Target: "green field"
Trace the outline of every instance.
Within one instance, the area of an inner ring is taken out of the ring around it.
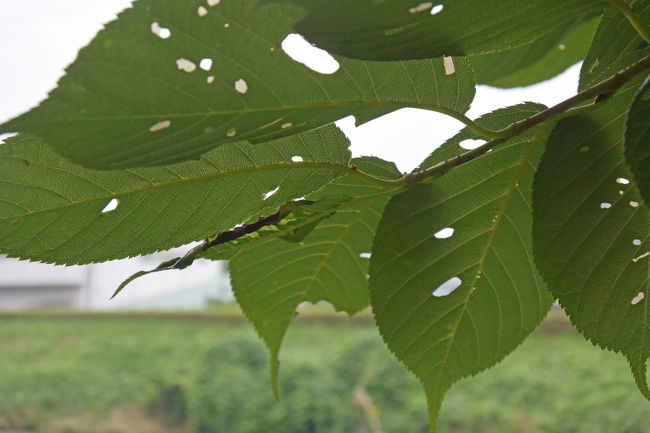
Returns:
[[[414,433],[427,431],[424,395],[416,381],[393,360],[380,341],[368,315],[350,321],[318,310],[306,313],[290,330],[282,352],[281,379],[282,403],[275,403],[268,382],[268,359],[263,347],[238,313],[227,308],[200,315],[110,315],[26,314],[0,316],[0,428],[59,433],[111,433],[186,432],[211,433],[302,432],[353,433],[370,432],[375,409],[385,433]],[[624,358],[595,348],[576,334],[559,314],[555,314],[522,347],[497,367],[453,387],[442,408],[441,432],[520,433],[647,433],[650,429],[650,405],[637,393]],[[358,398],[360,392],[369,396],[370,402]]]

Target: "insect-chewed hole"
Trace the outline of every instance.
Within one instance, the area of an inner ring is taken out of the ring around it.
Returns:
[[[292,156],[291,160],[293,161],[291,162],[302,162],[304,161],[302,157],[297,155],[296,156]]]
[[[642,243],[643,242],[639,239],[634,239],[632,242],[634,246],[640,246]]]
[[[204,58],[200,60],[199,66],[200,68],[205,71],[209,71],[212,67],[213,63],[213,60],[210,58]]]
[[[166,120],[159,122],[151,126],[150,125],[149,131],[152,132],[156,132],[161,131],[170,127],[171,125],[171,121],[169,120]]]
[[[430,9],[434,6],[433,2],[424,2],[408,9],[409,13],[414,14],[420,13],[426,11]]]
[[[616,182],[620,184],[624,184],[626,185],[630,183],[631,182],[627,179],[622,177],[620,177],[616,179]]]
[[[190,60],[184,58],[180,58],[176,60],[177,68],[182,71],[189,73],[194,72],[196,69],[196,64]]]
[[[360,259],[361,258],[370,259],[371,257],[371,253],[369,252],[363,252],[359,254]]]
[[[274,189],[264,194],[263,200],[266,200],[275,194],[279,191],[279,186]]]
[[[241,94],[243,94],[247,93],[248,89],[248,84],[242,77],[235,82],[234,87],[237,92]]]
[[[304,37],[298,34],[293,33],[286,36],[281,45],[284,52],[295,61],[304,65],[314,71],[323,74],[334,74],[340,67],[338,61],[326,51],[316,47],[304,39]]]
[[[462,280],[457,277],[453,277],[446,281],[433,291],[432,295],[435,297],[442,297],[447,296],[456,290],[462,284]]]
[[[434,237],[438,239],[445,239],[449,238],[453,235],[455,230],[452,228],[448,227],[442,229],[434,234]]]
[[[440,13],[443,10],[444,6],[445,5],[439,4],[434,6],[433,6],[430,12],[431,15],[436,15]]]
[[[167,39],[171,36],[171,32],[170,29],[162,27],[158,22],[153,22],[150,27],[153,34],[161,38],[162,39]]]
[[[459,144],[460,147],[467,150],[472,150],[477,148],[486,143],[486,140],[476,139],[468,139],[461,141]]]
[[[639,292],[631,301],[632,306],[633,305],[636,305],[640,303],[645,297],[645,293],[643,292]]]
[[[600,203],[600,208],[603,209],[607,209],[611,208],[612,204],[607,202],[604,202]]]
[[[100,213],[105,214],[113,211],[117,208],[119,204],[119,200],[113,197],[103,209]]]

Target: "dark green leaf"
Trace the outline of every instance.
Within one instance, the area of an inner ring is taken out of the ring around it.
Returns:
[[[197,160],[165,167],[111,171],[96,171],[87,169],[65,160],[50,150],[40,139],[18,136],[0,147],[0,251],[13,257],[58,263],[73,264],[110,260],[167,249],[212,236],[270,210],[274,212],[287,201],[312,192],[345,173],[356,173],[349,165],[348,141],[336,127],[328,126],[310,132],[264,144],[233,143],[222,146]],[[102,212],[106,205],[111,202],[118,205],[114,210]]]
[[[241,140],[258,141],[290,135],[326,124],[353,113],[359,121],[366,121],[405,106],[464,113],[475,95],[473,73],[465,58],[454,58],[455,72],[446,76],[442,58],[411,62],[365,62],[339,58],[340,70],[330,75],[317,73],[296,62],[283,52],[281,44],[302,12],[296,7],[252,0],[224,0],[214,7],[206,7],[205,1],[139,0],[97,36],[92,43],[81,51],[77,60],[66,72],[58,87],[40,107],[0,127],[0,131],[19,131],[41,137],[67,158],[95,168],[120,168],[140,166],[158,166],[194,158],[224,143]],[[159,35],[161,26],[170,30],[171,36],[164,40],[151,31],[154,24]],[[212,60],[210,71],[202,70],[199,66],[203,58]],[[197,7],[204,7],[204,17],[197,13]]]
[[[646,205],[650,206],[650,75],[637,94],[630,110],[625,135],[625,158],[632,172],[637,187],[638,187]]]
[[[650,211],[640,203],[642,199],[623,158],[622,142],[624,138],[626,115],[643,77],[639,76],[616,91],[588,113],[561,121],[553,132],[535,179],[534,200],[534,247],[536,262],[553,295],[557,298],[578,330],[593,343],[624,354],[629,361],[637,385],[646,398],[650,399],[646,375],[646,361],[650,355],[650,339],[647,334],[650,314],[647,304],[650,293],[650,267],[648,254],[650,239]],[[581,88],[602,80],[647,54],[647,44],[641,44],[641,39],[619,11],[609,10],[604,15],[581,73]],[[650,12],[650,1],[642,0],[635,3],[636,11],[647,20]]]
[[[597,0],[500,0],[496,1],[470,0],[458,0],[443,2],[433,2],[393,0],[291,0],[309,11],[309,15],[296,26],[296,30],[318,46],[331,52],[354,58],[374,60],[394,60],[430,58],[446,55],[465,55],[486,54],[524,46],[557,29],[569,27],[576,18],[599,13],[606,2]]]
[[[507,51],[483,55],[473,56],[469,59],[476,73],[478,83],[499,87],[514,87],[525,86],[549,79],[559,74],[572,65],[584,59],[599,21],[595,19],[584,22],[580,18],[575,25],[558,28],[530,44]]]
[[[384,196],[374,197],[383,190],[359,177],[344,176],[313,195],[314,200],[319,197],[347,195],[358,198],[358,202],[338,209],[336,213],[323,221],[299,244],[271,237],[262,237],[258,242],[252,242],[235,252],[229,266],[233,290],[241,308],[271,352],[271,373],[273,386],[277,395],[278,356],[280,347],[287,328],[299,304],[306,301],[314,303],[322,300],[330,302],[337,311],[344,311],[350,314],[356,313],[368,305],[367,279],[368,260],[376,227],[388,198]],[[365,158],[354,163],[367,168],[379,166],[379,170],[368,170],[371,175],[383,176],[388,172],[393,179],[401,176],[394,166],[374,158]]]
[[[410,368],[423,384],[427,393],[431,429],[435,430],[440,404],[448,388],[459,379],[478,373],[500,361],[526,338],[544,318],[553,301],[535,269],[532,257],[532,238],[531,192],[533,176],[547,136],[547,127],[538,127],[508,141],[492,151],[457,168],[431,183],[419,185],[392,199],[386,209],[376,236],[371,262],[370,295],[376,321],[384,340],[397,357]],[[479,122],[502,127],[522,119],[543,107],[530,104],[501,110],[487,116]],[[431,164],[461,152],[459,143],[471,134],[465,131],[450,140],[426,162]]]
[[[618,8],[611,7],[605,10],[603,17],[594,37],[592,44],[582,66],[580,75],[579,90],[583,90],[611,76],[619,70],[650,52],[648,45],[638,34]],[[650,22],[650,0],[637,0],[634,7],[636,12],[645,23]]]
[[[595,344],[624,354],[630,362],[634,376],[643,394],[650,399],[650,394],[645,377],[646,361],[650,355],[650,339],[648,333],[650,314],[647,304],[650,293],[650,267],[647,252],[650,247],[650,211],[639,203],[641,199],[637,188],[630,182],[630,173],[623,160],[621,145],[626,113],[639,82],[620,90],[617,95],[592,114],[567,119],[558,124],[550,139],[535,180],[534,211],[535,258],[540,270],[554,296],[558,299],[579,331]]]

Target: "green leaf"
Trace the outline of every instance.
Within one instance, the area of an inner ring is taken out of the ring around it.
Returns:
[[[140,0],[110,24],[84,49],[49,98],[36,109],[1,126],[0,131],[19,131],[41,137],[66,157],[89,167],[114,169],[141,166],[158,166],[194,158],[224,143],[242,140],[257,142],[312,129],[352,114],[363,122],[405,106],[411,106],[445,112],[465,113],[475,93],[473,73],[465,58],[454,58],[455,73],[446,76],[442,58],[422,61],[377,63],[339,58],[340,70],[330,75],[320,74],[293,60],[283,52],[281,45],[302,13],[299,8],[255,0],[224,0],[214,7],[207,7],[204,1]],[[170,30],[171,36],[164,40],[151,31],[153,24],[158,35],[160,26]],[[202,58],[213,61],[209,72],[199,67]],[[207,12],[203,17],[197,13],[198,6]]]
[[[650,52],[648,45],[638,34],[618,8],[612,7],[605,10],[599,26],[593,39],[592,44],[582,65],[579,83],[579,90],[583,90],[611,76],[627,65],[632,63]],[[635,11],[645,23],[650,22],[650,0],[637,0],[634,5]]]
[[[277,396],[278,357],[281,344],[291,319],[295,316],[297,306],[303,302],[329,301],[337,311],[344,311],[350,314],[356,313],[368,305],[367,276],[369,261],[366,255],[370,253],[375,230],[388,199],[377,186],[360,177],[344,176],[313,195],[314,200],[320,197],[347,195],[358,198],[358,202],[337,210],[335,214],[323,221],[299,244],[271,237],[263,237],[256,242],[251,242],[234,254],[229,266],[234,294],[241,308],[269,349],[271,356],[271,377],[274,390]],[[393,165],[374,158],[365,158],[354,163],[365,168],[371,174],[397,179],[400,174]]]
[[[356,172],[349,165],[348,141],[336,127],[328,126],[313,131],[263,144],[233,143],[224,145],[197,160],[165,167],[109,171],[90,170],[65,160],[52,151],[37,138],[18,136],[0,147],[0,250],[9,256],[54,263],[76,264],[110,260],[167,249],[212,236],[270,210],[275,211],[285,202],[314,191],[343,174]],[[102,212],[110,202],[119,206],[110,212]]]
[[[396,60],[430,58],[446,55],[467,55],[486,54],[524,46],[557,29],[570,26],[576,18],[598,13],[603,9],[605,1],[585,0],[502,0],[496,1],[470,0],[459,0],[444,2],[432,2],[393,0],[292,0],[309,11],[309,15],[296,26],[296,31],[323,49],[353,58],[373,60]]]
[[[650,339],[648,333],[650,314],[647,304],[650,293],[650,267],[647,252],[650,247],[650,210],[641,204],[638,190],[633,183],[628,184],[630,173],[623,160],[621,145],[625,123],[625,115],[638,85],[638,81],[624,88],[598,110],[587,115],[567,119],[558,124],[550,139],[535,180],[534,209],[534,233],[536,262],[553,295],[558,298],[573,323],[583,335],[595,344],[622,353],[628,358],[636,381],[643,394],[650,399],[650,393],[645,377],[646,361],[650,355]]]
[[[581,16],[574,25],[558,28],[530,44],[510,50],[491,54],[473,56],[469,59],[476,72],[477,82],[503,88],[525,86],[540,82],[551,78],[559,74],[572,65],[585,58],[599,21],[594,19],[585,22]]]
[[[638,187],[646,205],[650,206],[650,89],[650,77],[649,75],[636,96],[629,113],[625,135],[625,155],[626,161],[632,172],[637,187]]]
[[[650,399],[650,392],[646,377],[646,361],[650,355],[650,339],[647,335],[650,313],[647,304],[650,293],[650,267],[647,253],[650,248],[650,212],[646,206],[640,205],[641,197],[623,157],[622,143],[624,139],[626,116],[643,77],[639,76],[623,86],[586,114],[561,121],[553,131],[535,179],[534,200],[534,247],[536,262],[554,297],[558,299],[576,328],[595,345],[623,353],[629,361],[635,381],[645,397]],[[607,77],[647,54],[647,46],[619,11],[609,9],[604,15],[582,70],[580,86],[584,88]],[[650,0],[636,1],[635,8],[645,21],[650,17]]]
[[[500,361],[527,337],[544,318],[553,302],[535,268],[532,257],[532,239],[531,190],[534,171],[543,150],[547,128],[537,127],[496,147],[492,151],[461,166],[429,184],[420,184],[392,199],[386,209],[376,235],[371,262],[370,294],[377,325],[388,347],[415,374],[425,387],[429,408],[430,428],[435,431],[440,404],[448,388],[459,379],[476,374]],[[543,108],[531,104],[496,111],[480,119],[481,123],[503,127]],[[434,153],[426,164],[431,164],[463,151],[458,144],[472,134],[464,130]]]

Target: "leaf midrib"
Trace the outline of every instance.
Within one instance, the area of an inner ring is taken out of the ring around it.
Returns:
[[[456,340],[457,333],[461,322],[467,311],[467,306],[473,294],[477,290],[471,290],[475,285],[479,275],[483,272],[483,268],[487,253],[491,247],[502,218],[506,211],[507,206],[514,191],[517,187],[517,183],[525,166],[528,162],[532,154],[539,142],[546,132],[546,128],[542,128],[530,141],[525,153],[512,177],[506,193],[504,194],[501,208],[497,214],[481,256],[477,264],[478,266],[466,297],[461,303],[463,307],[458,315],[458,319],[453,324],[444,357],[439,364],[446,366],[452,345]],[[436,381],[436,390],[439,390],[440,380],[442,376],[443,368],[439,368]],[[477,344],[478,359],[476,363],[480,363],[480,345]]]
[[[5,220],[19,218],[50,211],[75,206],[92,202],[102,199],[109,200],[158,188],[163,188],[186,183],[198,182],[210,179],[215,179],[220,177],[244,173],[272,170],[288,170],[302,168],[312,168],[338,171],[344,174],[358,174],[358,172],[347,165],[336,164],[332,163],[306,162],[297,163],[291,162],[283,162],[265,166],[260,166],[248,167],[190,177],[181,177],[168,182],[154,183],[149,180],[150,185],[138,188],[134,188],[117,192],[112,192],[108,194],[102,194],[88,198],[39,209],[38,210],[4,217],[0,217],[0,221]],[[23,184],[2,179],[0,183],[6,183],[33,188],[38,188],[55,193],[57,192],[40,185]],[[58,170],[52,167],[42,166],[49,169]],[[11,155],[7,157],[13,157],[20,158],[15,155]]]

